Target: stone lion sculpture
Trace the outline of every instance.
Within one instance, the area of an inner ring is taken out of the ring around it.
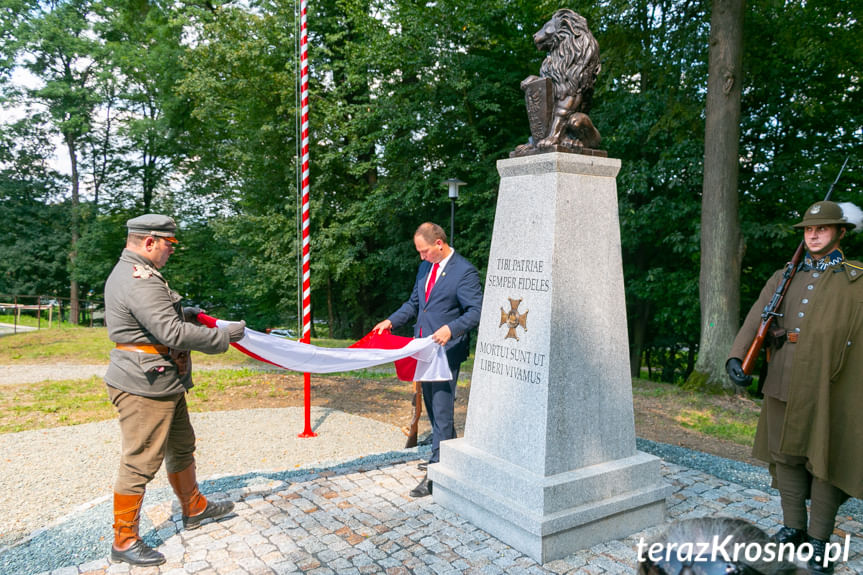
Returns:
[[[595,81],[601,68],[598,43],[588,28],[585,18],[569,9],[559,9],[552,17],[532,38],[538,49],[549,52],[540,67],[540,76],[529,76],[520,85],[524,91],[531,128],[531,138],[528,143],[517,147],[511,156],[525,155],[544,151],[594,149],[600,145],[601,137],[588,115],[591,106]]]

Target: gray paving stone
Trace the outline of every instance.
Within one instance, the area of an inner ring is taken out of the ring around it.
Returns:
[[[172,522],[157,528],[165,543],[158,548],[169,560],[164,566],[142,569],[100,560],[43,575],[117,574],[142,575],[191,574],[200,575],[269,574],[363,575],[384,573],[388,575],[543,575],[634,574],[639,541],[656,539],[664,529],[661,525],[617,541],[610,541],[542,566],[464,520],[461,516],[435,504],[432,498],[412,499],[405,495],[422,477],[413,461],[373,469],[305,474],[291,482],[265,482],[269,488],[241,489],[230,492],[236,504],[235,515],[189,533]],[[663,463],[662,474],[673,490],[668,500],[668,521],[708,515],[745,518],[772,534],[782,525],[778,496],[742,486],[679,465]],[[836,568],[836,575],[863,573],[863,523],[852,518],[839,516],[834,542],[850,533],[849,562]]]

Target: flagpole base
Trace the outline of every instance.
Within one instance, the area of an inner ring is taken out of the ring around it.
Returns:
[[[303,432],[297,435],[300,438],[306,438],[317,437],[317,434],[312,431],[311,424],[311,417],[310,412],[311,408],[310,397],[310,373],[306,372],[304,375],[304,386],[305,428]],[[308,341],[304,341],[304,343],[309,343]]]

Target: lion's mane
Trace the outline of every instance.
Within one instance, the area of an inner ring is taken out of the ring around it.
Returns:
[[[600,70],[599,48],[596,40],[589,29],[585,18],[569,9],[559,9],[553,16],[549,24],[553,25],[553,36],[546,41],[550,44],[550,49],[540,68],[540,76],[551,78],[557,101],[571,95],[581,94],[583,102],[578,111],[587,114],[590,110],[595,81]]]

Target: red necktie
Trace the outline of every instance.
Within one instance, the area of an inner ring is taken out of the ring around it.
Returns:
[[[439,263],[434,263],[432,268],[426,289],[425,296],[426,302],[428,299],[431,291],[436,281],[437,274],[439,267]]]

